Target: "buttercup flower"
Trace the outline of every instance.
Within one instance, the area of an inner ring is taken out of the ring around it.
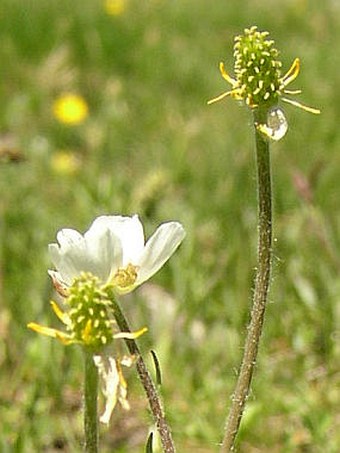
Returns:
[[[74,175],[79,169],[81,164],[80,160],[75,153],[69,150],[61,150],[51,155],[50,165],[53,171],[58,174],[65,176]]]
[[[73,229],[63,229],[57,233],[58,244],[49,244],[49,250],[52,261],[58,271],[52,274],[57,286],[66,288],[71,285],[75,278],[83,272],[89,272],[99,278],[103,284],[112,288],[116,293],[123,294],[130,292],[157,272],[170,257],[181,243],[185,235],[183,227],[177,222],[169,222],[161,225],[145,244],[143,227],[137,215],[131,217],[115,216],[99,216],[84,235]]]
[[[234,53],[235,62],[234,67],[235,77],[230,76],[221,61],[220,70],[222,76],[231,86],[231,90],[225,92],[208,102],[210,104],[217,102],[229,96],[237,100],[244,101],[246,105],[253,109],[264,106],[268,108],[268,124],[258,124],[258,128],[262,133],[275,140],[279,140],[286,133],[287,125],[283,111],[277,107],[279,99],[294,106],[298,107],[308,112],[318,114],[320,110],[306,106],[285,96],[301,94],[301,90],[288,90],[287,86],[296,79],[300,70],[300,60],[296,58],[288,71],[283,76],[281,72],[282,62],[278,59],[279,51],[273,47],[274,41],[268,39],[269,32],[258,32],[256,25],[249,29],[245,29],[244,34],[235,38]]]
[[[108,15],[117,16],[121,15],[125,11],[127,3],[127,0],[104,0],[104,8]]]
[[[53,105],[53,112],[56,119],[62,123],[69,125],[77,125],[83,122],[87,118],[88,114],[88,106],[85,100],[81,96],[70,93],[61,95],[59,98],[57,98]]]
[[[106,406],[100,421],[107,424],[118,400],[124,409],[130,408],[127,399],[127,385],[123,375],[121,365],[130,366],[134,358],[132,356],[122,359],[108,355],[108,348],[115,339],[136,339],[148,329],[143,328],[135,332],[120,332],[114,317],[113,291],[119,293],[128,293],[156,273],[175,251],[185,236],[184,228],[177,222],[170,222],[162,224],[145,244],[143,227],[137,215],[131,217],[115,216],[99,216],[84,235],[72,229],[63,229],[57,235],[58,243],[50,244],[49,249],[52,260],[57,270],[49,272],[57,291],[64,299],[65,312],[56,302],[51,302],[53,311],[65,326],[65,331],[40,325],[33,322],[28,324],[29,328],[37,332],[57,339],[66,345],[75,343],[80,345],[93,354],[93,359],[102,381],[102,391],[106,399]]]
[[[49,251],[57,271],[48,271],[58,292],[65,300],[64,303],[68,310],[64,311],[55,302],[51,302],[52,308],[57,316],[66,326],[66,332],[32,323],[27,326],[39,333],[56,338],[65,344],[79,343],[98,352],[116,338],[136,338],[145,332],[145,328],[133,333],[120,333],[110,313],[113,309],[108,290],[112,290],[120,294],[128,293],[155,274],[176,250],[185,235],[183,227],[177,222],[170,222],[162,224],[145,244],[143,227],[137,215],[131,217],[115,216],[103,216],[96,218],[89,230],[83,235],[73,229],[63,229],[57,235],[58,244],[49,244]]]

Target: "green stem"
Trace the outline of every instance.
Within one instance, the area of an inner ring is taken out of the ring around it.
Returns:
[[[85,453],[98,453],[98,421],[97,410],[98,388],[98,371],[93,360],[93,354],[89,351],[84,350],[85,369],[84,390],[84,419],[85,441]]]
[[[164,453],[175,453],[175,448],[170,429],[165,418],[164,410],[163,410],[160,397],[158,394],[156,387],[148,371],[145,363],[143,359],[139,348],[135,340],[127,339],[125,341],[129,350],[129,352],[137,357],[136,365],[138,374],[147,396],[157,429],[159,433]],[[112,294],[111,298],[114,308],[114,316],[119,327],[122,332],[131,332],[129,325],[114,296]]]
[[[224,438],[221,450],[221,453],[225,453],[233,451],[235,441],[239,428],[245,406],[249,393],[254,369],[256,362],[260,338],[262,330],[267,299],[269,289],[271,269],[272,241],[272,207],[271,178],[269,144],[268,140],[255,128],[256,152],[257,182],[258,192],[258,250],[257,269],[254,294],[250,322],[247,329],[247,336],[245,342],[243,357],[226,425]],[[254,124],[266,122],[267,114],[267,109],[263,109],[257,108],[254,112]]]

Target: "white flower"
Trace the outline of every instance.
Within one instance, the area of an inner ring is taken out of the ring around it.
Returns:
[[[66,287],[72,285],[73,280],[83,272],[89,272],[100,278],[103,284],[112,285],[117,292],[121,294],[128,293],[147,280],[159,270],[175,251],[185,236],[185,232],[181,224],[177,222],[170,222],[161,224],[145,244],[143,227],[137,215],[131,217],[117,216],[101,216],[95,219],[88,231],[83,235],[72,229],[63,229],[57,233],[57,242],[49,245],[49,250],[52,261],[58,272],[50,271],[56,286]]]

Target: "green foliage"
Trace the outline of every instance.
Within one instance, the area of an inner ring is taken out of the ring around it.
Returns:
[[[247,1],[242,8],[238,0],[130,1],[120,16],[108,16],[100,0],[44,1],[3,0],[0,5],[0,187],[1,191],[0,210],[0,450],[6,452],[59,451],[80,452],[82,435],[81,396],[82,362],[75,347],[64,347],[25,329],[28,321],[59,327],[48,306],[53,291],[46,272],[49,265],[47,245],[62,226],[86,230],[95,216],[106,213],[140,214],[149,234],[163,220],[180,220],[188,232],[182,247],[154,280],[123,300],[124,308],[135,329],[147,324],[150,332],[138,341],[146,354],[154,348],[162,370],[162,390],[179,452],[217,452],[240,357],[248,317],[256,249],[256,208],[251,115],[229,100],[208,107],[205,102],[227,88],[218,71],[218,61],[232,62],[233,37],[252,24],[269,31],[281,53],[284,72],[298,55],[302,64],[298,87],[303,89],[303,99],[323,111],[319,118],[286,106],[289,134],[272,148],[274,190],[275,248],[274,276],[256,376],[239,439],[239,452],[336,452],[339,444],[339,347],[340,233],[338,183],[340,176],[338,119],[340,115],[336,50],[339,44],[339,5],[333,1],[284,0],[276,8],[270,0]],[[128,414],[117,408],[111,428],[102,430],[102,453],[144,450],[149,423],[144,396],[132,369],[129,376],[129,398],[132,408]],[[89,116],[83,124],[73,127],[60,124],[52,114],[53,101],[65,91],[80,94],[89,104]],[[76,165],[60,166],[60,155],[75,158]]]
[[[146,446],[145,453],[153,453],[153,432],[151,432],[148,437]]]

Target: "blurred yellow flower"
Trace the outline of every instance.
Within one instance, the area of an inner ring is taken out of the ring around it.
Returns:
[[[88,115],[88,106],[85,100],[81,96],[69,93],[62,95],[56,99],[53,105],[53,113],[56,119],[60,122],[69,125],[77,125],[81,123],[85,120]]]
[[[104,8],[107,14],[114,16],[116,16],[120,15],[125,11],[127,3],[127,0],[104,0]]]
[[[52,155],[50,162],[51,167],[54,172],[61,175],[71,175],[77,172],[80,166],[80,161],[78,157],[72,152],[64,150],[61,150]]]

